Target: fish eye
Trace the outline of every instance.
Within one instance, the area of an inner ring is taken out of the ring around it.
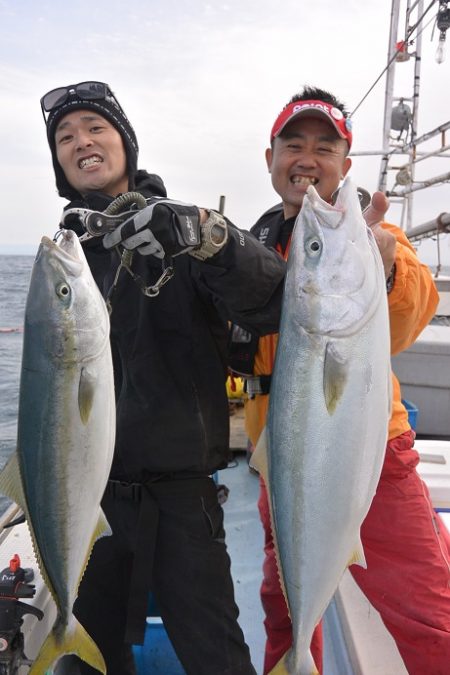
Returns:
[[[315,257],[319,256],[322,250],[322,243],[319,238],[314,237],[314,238],[309,239],[306,243],[305,247],[306,251],[311,257]]]
[[[65,282],[61,282],[56,288],[56,293],[61,299],[65,299],[69,297],[70,297],[71,290],[69,285]]]

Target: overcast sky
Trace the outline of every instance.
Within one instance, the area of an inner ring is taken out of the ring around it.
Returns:
[[[270,129],[281,108],[304,83],[328,88],[353,109],[386,66],[391,0],[337,2],[330,0],[230,0],[221,2],[193,0],[80,0],[67,6],[58,0],[0,0],[0,177],[2,212],[0,235],[0,252],[5,252],[5,245],[27,246],[34,253],[42,235],[54,235],[65,201],[57,196],[39,101],[41,95],[51,88],[91,79],[109,82],[136,130],[140,146],[139,167],[163,176],[170,196],[217,209],[220,195],[226,195],[226,214],[240,227],[249,228],[264,210],[278,201],[263,159]],[[431,23],[423,31],[422,73],[420,93],[419,135],[434,128],[450,119],[450,34],[447,58],[440,66],[434,60],[438,36]],[[375,150],[381,147],[385,82],[383,78],[354,115],[354,150]],[[415,224],[422,223],[450,209],[450,185],[415,194]],[[354,158],[352,174],[356,182],[373,192],[377,186],[380,158]],[[409,97],[412,93],[412,70],[410,62],[397,66],[395,95]],[[417,177],[426,179],[449,170],[449,159],[435,160],[434,166],[418,169]],[[435,244],[420,248],[427,263],[435,260]],[[442,238],[441,254],[450,265],[449,236]],[[389,219],[399,221],[398,207],[392,206]],[[431,20],[439,7],[437,2],[427,17]],[[404,29],[404,15],[399,24]]]

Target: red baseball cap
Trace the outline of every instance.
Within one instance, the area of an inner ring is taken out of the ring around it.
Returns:
[[[278,116],[271,130],[270,141],[279,136],[288,123],[301,116],[310,117],[318,117],[326,119],[336,130],[339,136],[347,141],[350,149],[352,142],[352,123],[351,119],[345,117],[341,110],[323,101],[317,100],[306,100],[293,102],[286,106]]]

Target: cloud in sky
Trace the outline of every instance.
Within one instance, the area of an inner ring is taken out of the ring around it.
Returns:
[[[250,227],[261,212],[277,201],[265,166],[264,154],[272,121],[293,93],[306,83],[331,89],[353,109],[379,75],[386,64],[391,0],[366,3],[354,0],[338,4],[329,0],[304,1],[237,0],[202,2],[198,0],[130,0],[125,4],[116,0],[82,0],[68,7],[54,0],[35,2],[28,0],[0,0],[0,140],[2,151],[0,159],[3,211],[0,243],[37,244],[42,234],[54,234],[64,202],[57,195],[39,102],[40,96],[51,88],[92,78],[109,82],[132,122],[140,142],[140,166],[162,176],[172,197],[217,208],[220,195],[226,195],[226,214],[239,226]],[[450,55],[440,67],[434,61],[437,37],[430,43],[431,24],[424,35],[419,134],[448,120]],[[381,148],[384,89],[383,79],[355,114],[355,150],[372,150]],[[354,158],[353,177],[371,191],[377,188],[379,158]],[[430,195],[422,208],[420,194],[415,199],[418,222],[424,222],[450,207],[444,203],[449,186],[431,191],[435,213],[429,211]],[[406,71],[412,64],[397,67],[396,84],[405,80],[404,96],[412,94],[412,78]],[[443,159],[431,175],[445,171]]]

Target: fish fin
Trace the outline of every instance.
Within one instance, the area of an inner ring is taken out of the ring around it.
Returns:
[[[78,393],[78,402],[81,421],[86,425],[89,419],[92,408],[94,398],[96,379],[89,371],[86,367],[81,369]]]
[[[268,482],[268,467],[267,444],[267,436],[266,427],[264,427],[259,437],[258,441],[250,459],[250,466],[258,471],[258,472],[263,478],[267,486]]]
[[[276,531],[274,524],[274,519],[270,486],[268,463],[268,438],[267,429],[265,426],[260,435],[255,449],[252,454],[249,465],[255,468],[263,479],[265,484],[268,496],[269,511],[274,545],[275,555],[277,570],[281,588],[288,608],[288,612],[290,613],[288,598],[286,590],[277,540]]]
[[[331,341],[326,344],[324,363],[323,376],[323,389],[326,406],[329,414],[333,414],[344,390],[347,381],[348,371],[348,360],[341,355],[334,343]]]
[[[40,552],[40,550],[34,530],[32,522],[27,512],[26,511],[27,519],[27,524],[31,539],[33,550],[38,567],[43,580],[52,597],[56,604],[58,604],[58,599],[51,580],[47,572],[47,570]]]
[[[54,600],[56,601],[56,595],[53,589],[53,586],[48,576],[44,563],[40,554],[39,549],[27,505],[27,501],[23,490],[17,453],[13,453],[0,475],[0,492],[6,495],[22,508],[31,538],[34,553],[42,577]]]
[[[269,673],[269,675],[289,675],[294,672],[298,675],[320,675],[319,671],[316,666],[310,650],[304,654],[304,657],[295,669],[295,672],[289,664],[290,659],[293,655],[292,649],[289,649],[275,666]]]
[[[24,512],[26,512],[26,499],[23,490],[19,464],[17,453],[14,453],[10,458],[0,474],[0,492],[12,500],[21,507]]]
[[[95,643],[86,631],[76,619],[72,617],[70,623],[61,634],[59,630],[61,627],[57,621],[52,631],[47,637],[31,667],[28,675],[41,675],[46,672],[53,673],[53,669],[57,662],[65,655],[74,654],[101,673],[106,674],[106,664],[100,651]]]
[[[100,509],[100,513],[96,527],[95,527],[84,563],[82,566],[80,576],[78,580],[77,588],[79,587],[85,571],[89,562],[90,557],[94,546],[97,540],[104,536],[108,536],[112,535],[112,530],[102,509]]]
[[[348,565],[349,566],[353,564],[357,564],[364,568],[367,568],[367,565],[364,552],[363,546],[360,539],[350,558]]]
[[[269,670],[269,675],[289,675],[289,670],[287,669],[286,660],[286,654],[284,654],[282,658],[278,661],[274,668],[270,671]]]
[[[93,536],[93,540],[92,545],[100,538],[104,536],[108,536],[112,535],[112,530],[102,509],[100,507],[100,513],[96,528],[95,528]]]

